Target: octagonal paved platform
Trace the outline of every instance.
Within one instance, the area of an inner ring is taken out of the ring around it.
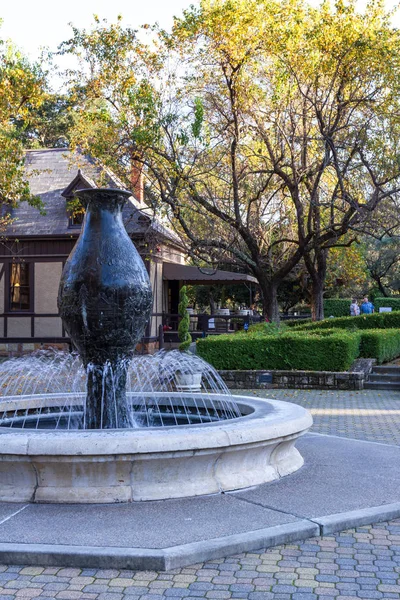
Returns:
[[[272,483],[239,492],[177,500],[108,505],[0,504],[0,563],[26,564],[166,570],[232,554],[299,540],[344,529],[400,516],[400,447],[315,434],[308,434],[297,443],[305,459],[305,466],[295,474]]]

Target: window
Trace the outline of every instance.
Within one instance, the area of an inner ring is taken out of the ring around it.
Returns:
[[[31,304],[30,271],[30,267],[29,263],[12,263],[10,266],[10,290],[9,305],[10,311],[19,311],[30,310]]]
[[[80,228],[83,222],[85,214],[85,210],[78,198],[71,195],[66,196],[66,205],[68,216],[68,228]],[[84,185],[83,188],[87,188]],[[77,187],[73,189],[78,189]]]
[[[82,224],[84,219],[85,213],[84,211],[76,212],[72,211],[69,216],[69,227],[80,227]]]

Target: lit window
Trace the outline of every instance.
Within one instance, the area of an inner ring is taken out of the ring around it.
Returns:
[[[66,205],[68,216],[68,228],[80,228],[83,222],[85,214],[85,210],[78,198],[70,195],[65,197],[67,201]]]
[[[85,214],[84,210],[79,212],[71,212],[69,218],[69,227],[79,227],[82,225],[84,218]]]
[[[31,293],[30,286],[30,268],[28,263],[12,263],[10,266],[10,299],[9,306],[11,311],[15,311],[30,310],[30,297]]]

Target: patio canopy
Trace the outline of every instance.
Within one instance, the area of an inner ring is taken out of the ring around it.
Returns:
[[[171,281],[174,280],[183,281],[188,284],[206,285],[211,284],[219,284],[252,283],[258,284],[257,279],[253,276],[241,273],[237,273],[220,270],[215,270],[211,268],[203,267],[190,266],[164,262],[163,265],[163,279]]]

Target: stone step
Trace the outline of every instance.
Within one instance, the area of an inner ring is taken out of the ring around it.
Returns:
[[[368,381],[364,383],[364,389],[379,390],[385,390],[400,391],[400,382],[392,382],[372,381]]]
[[[374,366],[373,369],[373,373],[396,374],[400,374],[400,366],[394,365],[380,365],[378,366]]]
[[[374,370],[369,376],[368,381],[381,381],[382,383],[391,382],[400,382],[400,372],[395,374],[389,373],[376,373]]]

